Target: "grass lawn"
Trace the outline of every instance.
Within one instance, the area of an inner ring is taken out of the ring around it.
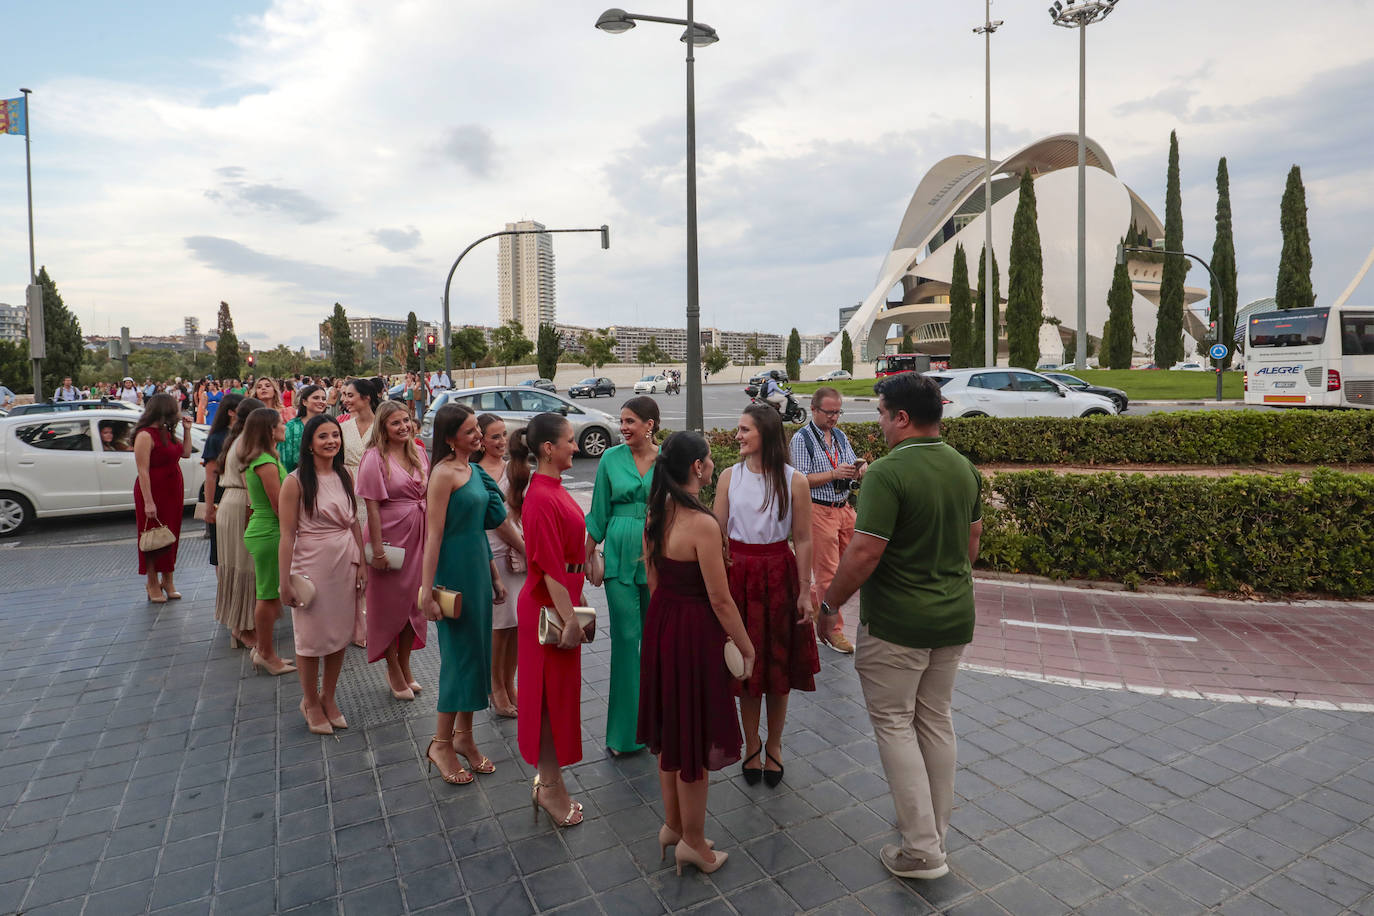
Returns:
[[[1089,370],[1070,373],[1089,383],[1124,390],[1131,400],[1195,400],[1215,398],[1215,375],[1212,371],[1198,372],[1155,370]],[[846,396],[872,396],[873,379],[854,379],[830,383]],[[1237,399],[1243,398],[1242,372],[1226,372],[1223,378],[1223,397]],[[812,393],[820,384],[813,382],[798,383],[794,387],[794,391],[799,395]]]

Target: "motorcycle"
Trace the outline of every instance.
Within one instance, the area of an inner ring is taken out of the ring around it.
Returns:
[[[669,375],[667,378],[667,386],[665,390],[666,394],[681,394],[681,386],[680,379],[675,375]]]
[[[785,409],[780,410],[781,415],[784,422],[793,423],[803,423],[806,415],[803,408],[797,401],[793,393],[788,389],[781,389],[786,396]],[[761,396],[759,386],[750,385],[743,390],[751,397],[751,404],[763,404],[773,408],[778,409],[772,402],[768,401]]]

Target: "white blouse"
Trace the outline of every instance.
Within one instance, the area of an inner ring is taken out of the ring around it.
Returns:
[[[752,544],[769,544],[787,540],[792,530],[792,511],[790,489],[787,494],[788,507],[783,517],[779,519],[776,504],[769,496],[764,475],[751,471],[742,460],[730,469],[729,500],[729,512],[727,534],[730,539]],[[800,473],[790,465],[784,465],[784,477],[789,487],[795,475]]]

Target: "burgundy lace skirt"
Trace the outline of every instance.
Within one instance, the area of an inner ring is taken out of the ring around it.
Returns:
[[[768,694],[784,694],[793,689],[815,691],[814,675],[819,671],[819,659],[814,628],[810,620],[798,623],[798,571],[795,556],[786,541],[762,545],[745,543],[731,539],[729,545],[731,562],[728,571],[730,589],[756,653],[756,663],[751,677],[735,690],[756,697]]]

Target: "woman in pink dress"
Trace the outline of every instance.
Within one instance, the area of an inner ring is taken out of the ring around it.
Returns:
[[[407,411],[399,402],[387,401],[378,408],[358,473],[357,495],[366,501],[367,536],[373,555],[366,591],[366,602],[370,612],[366,617],[368,662],[386,659],[388,684],[395,700],[412,700],[422,688],[411,673],[410,660],[412,649],[426,647],[427,625],[418,603],[426,528],[426,491],[429,467],[428,456],[415,445]],[[383,552],[387,546],[405,551],[401,568],[392,571]]]
[[[336,419],[319,415],[305,425],[302,462],[283,484],[278,501],[281,533],[278,560],[281,573],[280,596],[283,605],[292,606],[297,666],[304,696],[299,707],[311,733],[330,734],[335,730],[349,727],[335,700],[335,690],[366,579],[366,568],[362,563],[362,533],[356,519],[356,496],[342,456],[342,434]],[[292,584],[292,574],[309,578],[316,591],[307,606]]]
[[[477,419],[482,435],[482,453],[478,463],[498,485],[507,501],[507,521],[501,528],[488,531],[487,535],[493,558],[507,593],[506,600],[493,606],[491,706],[499,716],[516,718],[517,616],[517,597],[524,584],[526,563],[518,513],[510,504],[510,486],[507,456],[508,447],[506,423],[496,414],[482,413]]]

